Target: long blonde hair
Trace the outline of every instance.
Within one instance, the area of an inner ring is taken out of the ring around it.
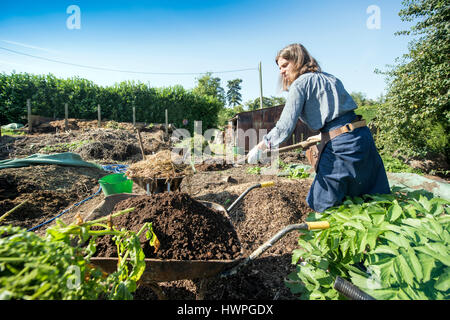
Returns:
[[[301,75],[305,73],[314,72],[321,72],[321,69],[317,61],[313,58],[302,44],[297,43],[291,44],[279,51],[274,61],[278,64],[279,58],[283,58],[293,63],[294,65],[295,75],[294,79],[296,79]],[[291,83],[286,77],[283,81],[283,90],[288,90]]]

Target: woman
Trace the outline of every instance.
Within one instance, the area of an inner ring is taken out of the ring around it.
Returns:
[[[357,106],[339,79],[330,74],[323,72],[317,62],[301,44],[291,44],[280,51],[275,59],[280,71],[283,82],[283,89],[288,92],[286,103],[279,120],[276,125],[268,134],[264,136],[262,141],[249,152],[248,163],[256,163],[265,149],[275,149],[291,135],[299,118],[312,130],[320,130],[321,144],[321,150],[316,167],[316,175],[306,199],[309,206],[317,212],[321,212],[335,205],[339,205],[346,196],[360,196],[364,194],[385,194],[390,193],[389,186],[384,166],[376,147],[370,131],[354,112]],[[319,138],[315,136],[308,140]]]

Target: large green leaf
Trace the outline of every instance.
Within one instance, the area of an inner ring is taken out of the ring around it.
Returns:
[[[428,213],[429,211],[430,213],[431,207],[432,209],[432,205],[431,203],[427,198],[422,195],[421,194],[418,201]]]
[[[399,283],[406,282],[409,286],[413,286],[414,275],[408,264],[405,259],[402,255],[400,255],[395,258],[394,259],[394,268],[396,272],[396,276],[398,280]]]
[[[393,222],[394,222],[402,215],[403,211],[401,207],[396,200],[395,200],[392,205],[392,206],[389,207],[387,214],[387,220],[392,223]]]
[[[431,256],[427,254],[425,254],[418,252],[417,256],[422,267],[423,275],[423,282],[427,282],[429,281],[431,277],[431,273],[433,269],[436,265],[436,260]]]
[[[396,245],[405,248],[410,247],[410,243],[403,235],[399,235],[392,232],[387,232],[380,236],[386,239]]]
[[[440,275],[438,279],[435,283],[434,288],[441,291],[446,292],[450,289],[450,268],[446,267],[444,272]]]
[[[375,249],[371,251],[371,254],[389,254],[393,256],[397,256],[399,254],[397,250],[395,248],[396,246],[379,245]]]
[[[366,231],[366,229],[363,224],[358,221],[348,221],[343,224],[344,227],[348,227],[348,226],[364,232]]]
[[[367,233],[367,245],[368,245],[370,249],[374,249],[376,246],[377,239],[378,237],[383,231],[378,228],[374,227],[369,227]]]
[[[402,248],[399,248],[399,250],[400,254],[404,257],[410,268],[413,272],[416,281],[418,282],[422,281],[423,277],[423,272],[419,260],[416,255],[413,249],[411,247],[406,249]]]
[[[450,256],[447,254],[443,255],[439,252],[443,249],[445,249],[445,246],[440,245],[436,243],[435,243],[431,245],[427,243],[423,246],[419,246],[414,248],[414,250],[424,253],[438,260],[447,266],[450,266]]]

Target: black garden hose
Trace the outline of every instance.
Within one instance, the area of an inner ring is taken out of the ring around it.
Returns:
[[[340,293],[346,297],[353,300],[376,300],[376,299],[366,293],[350,282],[338,276],[337,277],[334,284],[334,288]]]

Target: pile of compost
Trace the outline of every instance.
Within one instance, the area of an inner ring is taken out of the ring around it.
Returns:
[[[233,260],[240,255],[241,248],[238,236],[232,224],[224,214],[206,207],[186,193],[178,192],[166,192],[152,195],[144,195],[126,199],[115,205],[114,212],[133,207],[135,208],[133,212],[114,218],[113,225],[119,229],[124,228],[136,232],[147,222],[152,222],[154,232],[160,242],[160,246],[156,253],[154,247],[150,246],[144,235],[140,239],[146,258],[185,260]],[[111,236],[105,236],[98,239],[96,255],[100,257],[117,257],[117,248]]]
[[[98,189],[98,180],[109,173],[99,168],[52,165],[45,165],[34,165],[26,167],[12,168],[5,168],[0,170],[0,216],[25,201],[26,203],[7,217],[0,224],[9,224],[20,227],[27,228],[31,228],[40,224],[54,217],[69,207],[95,193]],[[44,229],[38,229],[39,232]]]

